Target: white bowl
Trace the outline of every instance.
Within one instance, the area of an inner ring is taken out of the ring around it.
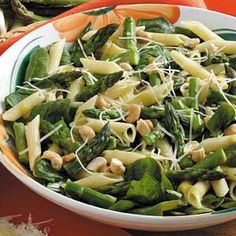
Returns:
[[[22,65],[25,57],[36,45],[45,46],[62,38],[67,38],[67,41],[73,41],[84,26],[91,20],[96,28],[111,22],[119,22],[119,19],[129,15],[136,19],[140,17],[146,17],[165,16],[175,23],[184,20],[198,20],[217,32],[223,37],[236,40],[236,18],[234,17],[214,12],[191,7],[150,4],[134,4],[132,5],[121,5],[97,11],[82,13],[77,13],[43,26],[32,32],[17,42],[2,55],[0,59],[1,82],[0,91],[0,100],[3,101],[4,97],[15,90],[15,86],[19,81],[19,74],[22,73]],[[97,221],[121,227],[139,230],[156,231],[176,231],[199,228],[219,224],[236,218],[236,212],[232,210],[215,214],[206,214],[189,216],[167,216],[163,217],[155,216],[136,215],[117,212],[100,208],[74,200],[54,192],[41,185],[30,177],[24,170],[15,158],[9,146],[1,142],[0,146],[2,150],[0,161],[14,176],[35,192],[47,199],[55,203],[76,213]],[[105,16],[100,13],[106,12]]]

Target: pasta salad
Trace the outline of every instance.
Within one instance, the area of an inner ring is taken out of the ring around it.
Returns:
[[[16,91],[5,97],[5,111],[2,116],[9,135],[14,142],[19,160],[31,174],[33,178],[52,190],[69,197],[95,206],[117,211],[135,214],[163,216],[176,216],[209,213],[229,208],[236,207],[236,73],[236,42],[224,40],[200,22],[194,21],[181,21],[181,26],[173,24],[163,17],[134,20],[130,16],[124,20],[123,25],[109,24],[99,29],[93,29],[91,22],[87,25],[76,41],[70,48],[66,47],[64,39],[44,47],[36,47],[28,56],[28,62],[20,85],[16,86]]]

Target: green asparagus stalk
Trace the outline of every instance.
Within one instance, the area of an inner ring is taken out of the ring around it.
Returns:
[[[166,102],[165,107],[165,128],[173,135],[172,138],[171,137],[173,143],[177,144],[179,154],[183,152],[184,141],[185,137],[185,133],[175,109],[173,107],[169,102]]]
[[[27,145],[25,133],[25,127],[23,123],[20,123],[14,122],[13,126],[15,134],[15,145],[18,152],[19,153],[26,149],[27,147]],[[29,161],[29,158],[27,152],[23,154],[19,154],[19,161],[27,165]]]
[[[147,134],[143,137],[144,141],[147,145],[154,145],[158,140],[159,139],[163,138],[164,136],[164,134],[161,129],[161,125],[159,124],[157,124],[157,125],[153,131]]]
[[[119,182],[121,183],[117,183],[113,185],[110,185],[97,188],[96,190],[102,193],[107,194],[113,195],[116,196],[125,196],[130,186],[130,182]]]
[[[104,208],[108,208],[112,206],[116,201],[116,198],[112,196],[107,194],[103,194],[90,188],[83,186],[79,185],[78,183],[68,182],[65,187],[65,190],[66,194],[77,200],[81,200],[87,203],[100,207]]]
[[[165,116],[165,111],[164,107],[151,106],[149,107],[142,107],[141,111],[141,115],[140,115],[142,119],[157,119],[161,118]]]
[[[84,109],[83,114],[87,117],[98,119],[100,118],[102,112],[102,118],[103,120],[108,119],[115,119],[120,118],[120,113],[116,110],[111,110],[105,109],[107,110],[102,109],[90,108],[85,110]]]
[[[206,127],[208,128],[211,133],[212,136],[219,136],[223,131],[223,129],[233,121],[236,119],[236,111],[233,106],[227,103],[223,103],[225,104],[221,104],[214,114],[207,123]]]
[[[161,83],[160,77],[158,73],[156,72],[152,72],[149,76],[149,82],[152,87],[158,85],[162,84]]]
[[[27,10],[27,8],[22,4],[20,0],[10,0],[10,4],[12,9],[16,14],[17,16],[23,20],[28,23],[28,22],[43,21],[48,20],[48,18],[40,16],[35,14],[31,11]]]
[[[179,166],[180,164],[181,169],[184,169],[192,167],[195,163],[194,162],[191,158],[190,156],[187,156],[183,157],[179,162]]]
[[[211,154],[210,154],[204,158],[206,159],[204,159],[193,166],[193,169],[214,169],[218,166],[223,165],[227,160],[227,158],[223,149],[218,149],[218,150]]]
[[[92,142],[82,148],[78,151],[77,150],[77,154],[82,164],[85,166],[94,158],[100,155],[105,149],[109,141],[110,135],[110,127],[108,123],[107,123],[95,137],[92,141]],[[64,168],[67,173],[71,178],[76,179],[79,173],[82,168],[80,163],[79,163],[77,159],[75,159],[75,160],[64,165]]]
[[[184,170],[169,170],[167,173],[168,178],[175,182],[187,181],[206,180],[212,181],[215,180],[221,179],[225,177],[225,175],[221,172],[215,170],[201,169],[187,168]]]
[[[199,79],[195,77],[192,77],[189,82],[189,96],[193,98],[193,101],[191,103],[191,108],[198,110],[199,106],[198,108],[198,97],[197,95],[199,91],[200,83]]]
[[[138,65],[140,57],[139,56],[137,45],[136,35],[135,22],[131,17],[129,17],[125,19],[124,24],[124,37],[126,37],[124,40],[124,47],[129,50],[127,57],[130,64],[133,65]]]
[[[144,207],[142,208],[132,209],[134,210],[129,211],[130,213],[146,215],[150,215],[163,216],[164,212],[174,210],[178,208],[183,205],[182,201],[180,200],[172,200],[170,201],[165,201],[157,204],[153,206]]]
[[[208,92],[207,99],[207,104],[217,104],[221,102],[225,102],[226,101],[225,98],[226,97],[231,103],[235,105],[236,103],[236,96],[234,94],[224,93],[224,97],[221,92],[215,90],[211,90]]]
[[[88,0],[20,0],[23,2],[29,2],[34,3],[48,5],[46,4],[53,5],[69,5],[74,6],[82,4],[88,2]]]
[[[100,92],[104,92],[107,89],[111,87],[122,78],[123,72],[124,71],[119,71],[121,72],[117,72],[110,74],[106,75],[102,77],[92,85],[89,85],[84,88],[82,92],[78,93],[76,96],[76,100],[85,102],[86,101],[93,96]]]

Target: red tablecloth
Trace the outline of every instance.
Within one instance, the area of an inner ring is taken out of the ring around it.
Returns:
[[[92,221],[70,212],[42,198],[31,191],[17,180],[0,165],[0,216],[15,215],[21,214],[23,216],[15,218],[15,222],[20,222],[25,219],[25,222],[30,214],[33,218],[33,222],[38,222],[48,220],[53,220],[47,223],[41,226],[49,226],[50,230],[50,236],[98,236],[103,235],[116,236],[124,236],[129,235],[127,232],[115,227],[105,225]],[[148,0],[151,2],[166,3],[188,5],[192,6],[205,7],[207,6],[210,9],[219,11],[236,16],[236,0],[224,0],[220,1],[212,0],[201,0]],[[103,6],[103,4],[107,5],[109,3],[113,5],[124,2],[147,2],[147,0],[129,0],[124,1],[120,0],[96,0],[72,10],[70,12],[81,10],[87,10],[93,8],[93,6]],[[12,40],[8,42],[0,45],[0,53],[12,44],[16,40]],[[69,13],[65,13],[64,15]]]

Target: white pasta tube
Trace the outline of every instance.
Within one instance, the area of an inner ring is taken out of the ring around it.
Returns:
[[[14,121],[25,115],[35,106],[45,101],[46,97],[46,92],[38,91],[40,92],[36,92],[31,95],[27,97],[11,108],[5,112],[4,113],[2,116],[3,120],[10,121]]]
[[[97,33],[97,30],[91,30],[89,31],[83,35],[82,40],[84,41],[88,41],[93,35]]]
[[[229,193],[231,198],[235,201],[236,201],[236,190],[235,189],[236,185],[236,181],[232,181],[231,183],[230,181],[230,188],[229,186],[230,190]]]
[[[229,188],[227,182],[225,178],[221,178],[223,179],[212,181],[211,180],[211,185],[216,195],[216,196],[220,197],[224,197],[229,192]],[[217,167],[216,169],[217,171],[221,171],[223,170],[219,167]]]
[[[174,155],[172,146],[168,140],[167,138],[162,138],[161,140],[160,138],[156,144],[156,146],[159,150],[160,148],[160,154],[166,157],[172,158]]]
[[[188,58],[181,53],[177,51],[171,51],[171,56],[176,63],[184,70],[186,71],[193,76],[197,77],[203,80],[210,79],[212,76],[210,72],[206,70],[198,63]]]
[[[121,139],[126,143],[130,143],[134,142],[136,135],[136,129],[134,125],[132,124],[127,123],[110,121],[109,123],[111,127],[111,131],[112,131],[114,135]],[[107,122],[108,121],[97,120],[99,119],[86,118],[86,120],[85,124],[92,128],[95,132],[99,132],[102,128]]]
[[[135,161],[146,157],[146,155],[142,153],[136,152],[132,152],[117,150],[107,150],[103,152],[103,156],[107,161],[109,164],[113,158],[119,159],[124,165],[127,165],[133,163]]]
[[[40,126],[40,117],[38,114],[31,122],[27,123],[26,128],[25,126],[27,144],[28,148],[29,162],[31,172],[32,171],[34,171],[34,166],[36,158],[40,156],[41,154],[40,134],[39,128]]]
[[[223,166],[221,167],[223,171],[223,172],[226,176],[226,179],[232,181],[236,181],[236,168],[234,167]]]
[[[149,38],[161,44],[167,45],[170,46],[177,46],[181,45],[185,43],[185,41],[190,40],[190,38],[184,35],[180,34],[170,34],[160,33],[144,32],[148,34],[148,38]]]
[[[63,39],[56,43],[52,46],[51,47],[49,51],[49,60],[48,69],[49,73],[54,71],[59,67],[63,51],[65,43],[65,39]]]
[[[213,152],[221,148],[225,149],[231,145],[236,143],[236,135],[227,135],[229,136],[216,137],[212,138],[208,138],[204,140],[199,144],[199,148],[202,147],[204,148],[206,154],[207,153]]]
[[[76,101],[75,100],[76,95],[82,90],[84,86],[84,82],[81,76],[80,78],[79,78],[72,82],[69,88],[69,94],[68,92],[67,98],[71,99],[72,102]]]
[[[119,55],[124,53],[127,52],[127,49],[122,48],[118,46],[110,41],[108,41],[100,50],[100,51],[102,54],[102,58],[111,57]]]
[[[169,81],[160,85],[157,85],[153,87],[149,87],[145,90],[135,95],[129,99],[127,101],[128,104],[142,104],[145,106],[149,106],[155,103],[161,102],[170,92],[172,89],[173,85],[173,81]]]
[[[187,199],[188,203],[192,205],[193,207],[198,208],[202,208],[202,201],[203,197],[208,191],[210,187],[210,185],[208,181],[199,181],[191,187],[188,191],[187,195]]]
[[[215,39],[223,41],[223,39],[215,33],[200,22],[198,21],[181,21],[182,26],[183,25],[194,33],[199,37],[205,41],[211,40]]]
[[[184,181],[178,186],[177,191],[183,194],[183,198],[184,202],[186,202],[187,204],[188,200],[187,198],[189,189],[194,185],[190,184],[192,183],[188,181]]]
[[[115,175],[111,173],[96,173],[87,177],[76,181],[76,183],[81,184],[79,185],[86,186],[92,188],[103,187],[101,186],[111,185],[120,182],[124,181],[124,178],[121,176]]]
[[[106,90],[104,94],[108,97],[114,99],[116,99],[130,92],[134,92],[133,91],[140,83],[141,82],[133,79],[125,79],[120,81],[119,81],[116,83],[111,87]]]
[[[118,64],[112,61],[106,61],[96,60],[85,58],[81,58],[80,60],[84,68],[91,72],[92,73],[105,74],[109,74],[121,71],[123,70]]]
[[[216,46],[218,49],[218,50],[223,52],[227,54],[236,54],[236,41],[217,40],[216,40],[212,40],[205,42],[198,45],[198,46],[195,48],[201,52],[205,52],[206,50],[210,51],[209,50],[212,46],[212,44]]]

